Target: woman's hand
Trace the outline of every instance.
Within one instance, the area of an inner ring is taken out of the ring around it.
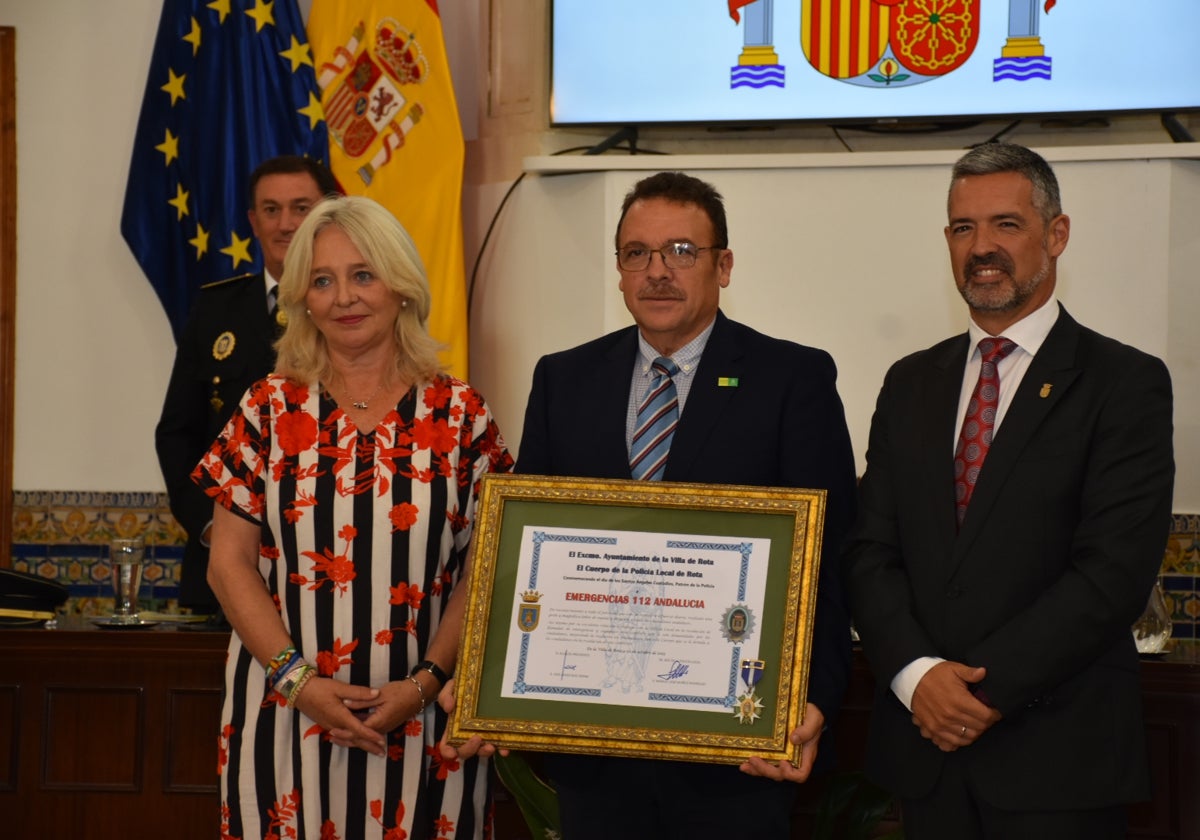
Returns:
[[[423,697],[411,677],[401,680],[387,683],[378,690],[374,698],[364,701],[346,701],[345,706],[366,726],[383,736],[419,715],[423,710]]]
[[[498,751],[493,744],[483,741],[479,735],[472,736],[466,743],[456,747],[447,743],[445,733],[437,746],[443,759],[450,761],[455,760],[465,760],[476,756],[483,757],[489,757]],[[455,681],[452,677],[442,688],[436,701],[449,716],[455,708],[455,698],[454,691]],[[509,752],[507,749],[499,750],[501,755],[507,756]]]
[[[345,747],[356,747],[375,755],[386,755],[386,736],[375,729],[366,725],[356,714],[352,707],[369,708],[379,702],[380,690],[347,684],[330,678],[316,677],[305,683],[294,706],[328,732],[333,743]]]

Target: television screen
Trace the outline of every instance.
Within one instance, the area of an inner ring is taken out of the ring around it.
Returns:
[[[552,124],[561,125],[749,124],[808,121],[835,123],[874,123],[909,120],[948,120],[1029,115],[1109,115],[1123,112],[1176,111],[1200,109],[1200,0],[603,0],[552,0]]]

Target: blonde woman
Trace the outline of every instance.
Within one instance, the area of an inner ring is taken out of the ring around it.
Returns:
[[[446,722],[434,699],[454,667],[463,610],[463,581],[479,480],[487,471],[507,471],[513,463],[483,398],[467,384],[438,372],[437,344],[425,330],[431,299],[424,269],[410,237],[388,211],[365,197],[328,198],[311,211],[289,246],[279,290],[289,327],[278,343],[277,372],[254,385],[192,477],[216,500],[209,580],[233,628],[227,667],[221,738],[223,837],[306,836],[312,838],[479,838],[490,815],[486,761],[444,761],[435,748]]]

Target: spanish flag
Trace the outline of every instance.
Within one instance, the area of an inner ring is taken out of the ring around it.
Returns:
[[[467,320],[461,209],[464,145],[436,0],[371,0],[349,3],[338,0],[313,0],[307,27],[330,138],[330,166],[347,193],[367,195],[387,207],[412,235],[424,261],[434,298],[429,325],[431,334],[448,347],[443,360],[452,374],[466,378],[468,363]]]

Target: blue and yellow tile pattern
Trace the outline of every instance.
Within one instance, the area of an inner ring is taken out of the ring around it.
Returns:
[[[180,566],[186,536],[169,511],[166,494],[52,491],[19,491],[14,493],[13,568],[57,580],[69,587],[69,612],[91,615],[109,611],[112,605],[107,546],[113,537],[141,536],[146,542],[146,556],[140,600],[149,610],[176,611]],[[1200,640],[1200,514],[1175,514],[1163,562],[1161,579],[1172,621],[1174,638]]]

